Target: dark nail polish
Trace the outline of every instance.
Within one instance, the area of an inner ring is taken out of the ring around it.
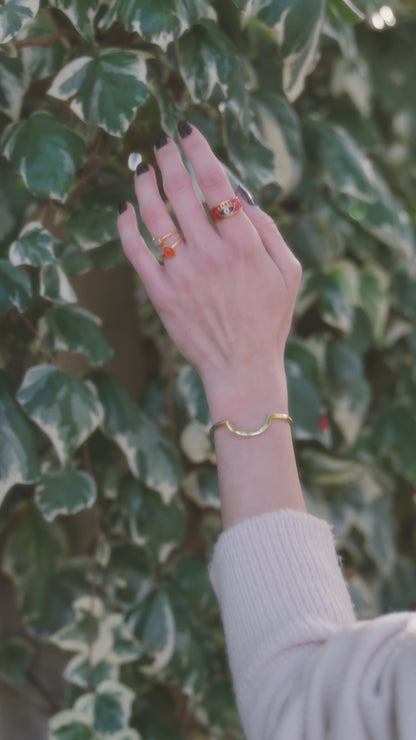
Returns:
[[[154,145],[156,149],[159,149],[166,145],[168,143],[168,139],[166,135],[165,134],[161,134],[156,140]]]
[[[182,139],[186,137],[192,133],[192,127],[189,122],[185,120],[181,120],[178,124],[177,129],[178,127],[178,132]]]
[[[149,167],[147,163],[142,161],[142,162],[139,163],[136,169],[136,174],[139,175],[140,175],[148,171],[149,171]]]
[[[244,201],[250,205],[255,205],[254,200],[252,196],[248,190],[240,183],[237,188],[236,191],[237,194],[242,197]]]
[[[121,201],[118,206],[118,211],[120,215],[126,211],[127,207],[127,202],[123,201]]]

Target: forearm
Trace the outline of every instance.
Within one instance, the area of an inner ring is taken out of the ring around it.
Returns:
[[[284,508],[306,511],[297,470],[290,425],[285,421],[275,420],[265,432],[258,436],[246,438],[234,435],[225,427],[218,428],[214,434],[222,507],[223,529],[227,528],[244,518]],[[238,429],[253,430],[262,424],[268,414],[275,412],[288,413],[287,385],[282,363],[275,362],[260,368],[249,367],[240,369],[221,382],[205,382],[211,417],[215,422],[228,417]]]

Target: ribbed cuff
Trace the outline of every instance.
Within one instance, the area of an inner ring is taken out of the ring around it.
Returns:
[[[339,565],[332,533],[328,523],[309,514],[294,510],[281,510],[243,520],[223,532],[215,545],[209,570],[209,575],[220,605],[232,675],[248,679],[257,662],[267,658],[269,653],[312,642],[323,642],[335,631],[354,622],[355,617],[350,597]]]

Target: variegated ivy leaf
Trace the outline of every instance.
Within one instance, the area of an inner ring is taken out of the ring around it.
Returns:
[[[10,161],[14,169],[21,175],[28,189],[34,194],[42,198],[51,198],[64,202],[69,187],[73,179],[76,170],[83,162],[86,156],[85,145],[81,138],[73,131],[44,110],[33,112],[30,117],[15,124],[10,124],[6,129],[1,141],[4,156]]]
[[[217,471],[210,469],[202,469],[189,474],[184,483],[183,487],[187,497],[199,506],[203,508],[212,508],[220,511],[221,505]]]
[[[144,598],[131,615],[130,624],[147,654],[152,657],[152,662],[145,666],[141,666],[140,670],[147,675],[152,676],[157,675],[167,666],[173,655],[175,647],[175,619],[168,596],[164,591],[158,590]]]
[[[320,486],[339,486],[353,483],[361,479],[365,468],[363,465],[352,460],[337,458],[331,455],[310,449],[306,449],[300,454],[306,483],[310,481]]]
[[[15,122],[19,119],[23,98],[27,88],[27,82],[24,75],[21,60],[17,57],[15,58],[9,57],[4,53],[0,55],[0,110]]]
[[[186,425],[182,430],[180,437],[180,445],[189,460],[195,463],[199,463],[207,460],[215,463],[216,459],[215,450],[207,428],[195,419]]]
[[[177,379],[177,390],[183,398],[190,418],[198,421],[203,425],[209,426],[210,422],[210,416],[205,391],[200,377],[195,368],[189,365],[185,365],[180,369]]]
[[[81,35],[89,39],[94,39],[94,21],[99,5],[99,0],[90,0],[86,2],[83,0],[53,0],[50,4],[63,12],[70,20]]]
[[[1,370],[0,378],[0,505],[9,490],[17,483],[30,483],[38,479],[40,471],[34,436],[27,420],[10,392],[7,376]]]
[[[114,681],[106,681],[99,685],[94,693],[84,694],[77,700],[74,706],[74,711],[81,714],[93,727],[96,733],[103,738],[114,737],[114,733],[128,728],[131,713],[131,709],[135,694],[124,685]]]
[[[114,214],[114,208],[108,207],[91,208],[72,214],[66,228],[66,235],[69,241],[73,241],[81,248],[85,251],[101,247],[108,242],[118,238],[117,223]]]
[[[375,340],[378,343],[382,342],[385,334],[386,326],[392,299],[390,289],[390,278],[386,271],[381,268],[378,264],[372,263],[368,263],[359,270],[359,292],[360,296],[359,303],[370,320]]]
[[[160,496],[154,492],[147,489],[138,481],[129,475],[122,480],[120,491],[121,504],[127,520],[133,542],[145,548],[161,563],[165,562],[171,553],[181,542],[184,536],[186,527],[186,519],[184,509],[179,498],[175,497],[169,504],[165,504],[160,500]]]
[[[87,722],[80,715],[80,713],[73,710],[65,710],[54,715],[49,722],[49,736],[50,740],[97,740],[96,734]]]
[[[26,677],[26,673],[31,664],[35,652],[34,647],[28,640],[20,637],[13,637],[3,642],[0,646],[0,681],[14,689],[21,690],[25,682]]]
[[[413,274],[416,270],[416,263],[414,257],[416,246],[416,239],[409,215],[402,202],[392,193],[381,172],[377,170],[373,163],[359,147],[349,133],[341,127],[316,117],[309,117],[305,126],[305,139],[311,158],[315,161],[319,175],[329,188],[331,196],[348,217],[359,223],[362,228],[403,256]]]
[[[48,92],[52,96],[62,100],[71,100],[70,109],[83,121],[100,126],[110,134],[119,137],[124,135],[135,117],[137,111],[148,99],[149,93],[146,83],[146,59],[148,55],[143,52],[111,48],[104,48],[99,51],[96,57],[84,56],[76,58],[59,72]]]
[[[269,27],[278,45],[283,65],[283,86],[285,94],[290,101],[295,100],[303,91],[306,76],[313,70],[318,58],[318,47],[325,14],[326,0],[272,0],[258,15],[259,19]]]
[[[121,542],[112,544],[111,557],[108,572],[109,576],[108,581],[108,593],[111,593],[112,603],[116,604],[124,611],[132,606],[149,590],[152,580],[149,568],[149,560],[144,549],[131,542]]]
[[[199,24],[194,26],[179,39],[177,46],[178,62],[183,79],[193,100],[200,102],[210,101],[217,103],[231,99],[235,100],[242,108],[245,103],[246,93],[241,74],[239,54],[237,50],[228,38],[214,22],[201,20]]]
[[[63,269],[57,264],[46,264],[41,267],[40,274],[40,285],[39,289],[40,295],[51,302],[59,304],[76,303],[77,297]]]
[[[95,688],[105,680],[118,681],[119,675],[119,670],[117,665],[105,659],[101,659],[97,662],[93,662],[88,655],[83,653],[73,657],[66,666],[64,673],[64,677],[68,682],[85,689]]]
[[[28,370],[24,378],[17,395],[17,400],[27,414],[49,438],[53,445],[60,461],[63,465],[67,462],[71,455],[91,434],[103,420],[103,409],[99,401],[95,387],[89,382],[84,382],[69,375],[60,368],[47,365],[39,365]]]
[[[28,308],[32,294],[31,283],[28,275],[24,270],[14,266],[7,260],[0,260],[0,317],[4,316],[11,307],[15,306],[20,312],[24,312]]]
[[[55,38],[55,42],[47,46],[30,45],[19,49],[19,56],[21,57],[24,69],[24,75],[29,80],[42,80],[55,74],[63,66],[64,60],[67,50],[67,42],[65,38]],[[18,35],[18,41],[24,40],[36,39],[54,34],[58,30],[51,14],[47,12],[40,15],[35,19],[27,24]]]
[[[45,313],[44,319],[49,329],[52,333],[54,349],[84,354],[92,365],[100,365],[105,363],[113,356],[113,351],[103,336],[101,329],[101,320],[93,314],[77,306],[70,306],[66,305],[53,307]]]
[[[365,19],[365,14],[350,0],[329,0],[328,6],[330,11],[341,21],[344,23],[355,24]]]
[[[33,221],[27,224],[20,233],[17,239],[11,245],[9,249],[9,259],[11,263],[17,266],[22,264],[26,264],[38,267],[48,263],[53,263],[57,261],[53,249],[53,239],[50,233],[43,226],[40,222]]]
[[[245,134],[242,129],[234,108],[227,104],[223,111],[223,121],[225,129],[227,148],[230,159],[239,172],[242,181],[251,189],[257,190],[276,181],[277,173],[275,167],[275,157],[273,151],[257,137],[256,133],[251,129]]]
[[[102,625],[105,611],[103,602],[99,597],[81,596],[76,599],[72,606],[75,615],[73,623],[67,625],[59,630],[51,636],[51,642],[57,645],[60,649],[73,652],[88,653],[90,644],[96,642]],[[112,643],[108,640],[106,649],[107,651]]]
[[[58,514],[74,514],[86,508],[90,508],[96,500],[97,493],[95,480],[85,472],[74,470],[48,472],[43,474],[35,490],[35,502],[47,521],[53,521]]]
[[[272,0],[233,0],[234,4],[241,10],[244,12],[245,17],[249,18],[250,17],[256,16],[261,9],[266,7],[270,4]]]
[[[6,43],[11,40],[26,23],[37,15],[39,8],[39,0],[4,0],[0,8],[0,43]]]
[[[113,736],[112,740],[141,740],[142,736],[134,729],[130,728],[127,728],[117,733]]]
[[[170,43],[181,36],[190,26],[203,18],[208,18],[216,21],[216,12],[205,0],[158,0],[157,4],[149,3],[144,3],[140,0],[116,0],[110,7],[100,23],[100,27],[107,28],[116,21],[123,25],[128,30],[138,33],[142,38],[155,44],[165,51]]]
[[[105,412],[103,432],[115,442],[125,455],[131,472],[151,489],[158,491],[164,503],[169,504],[178,489],[183,477],[183,472],[177,451],[156,426],[137,406],[116,379],[109,375],[101,372],[92,374],[91,378],[97,388],[99,396]]]

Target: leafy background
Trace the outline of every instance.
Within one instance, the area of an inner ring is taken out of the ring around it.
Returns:
[[[0,362],[0,594],[3,606],[0,627],[1,740],[31,737],[58,740],[242,739],[228,672],[218,608],[207,575],[207,560],[221,528],[218,488],[207,407],[198,375],[175,351],[122,253],[115,228],[115,206],[122,199],[134,201],[129,163],[152,158],[152,143],[162,130],[174,136],[178,119],[187,118],[202,128],[236,183],[241,179],[276,220],[305,268],[287,359],[293,429],[302,482],[310,511],[333,522],[351,593],[361,618],[415,606],[416,272],[416,102],[413,83],[416,64],[416,7],[408,0],[383,6],[368,0],[236,0],[113,0],[0,0]]]

